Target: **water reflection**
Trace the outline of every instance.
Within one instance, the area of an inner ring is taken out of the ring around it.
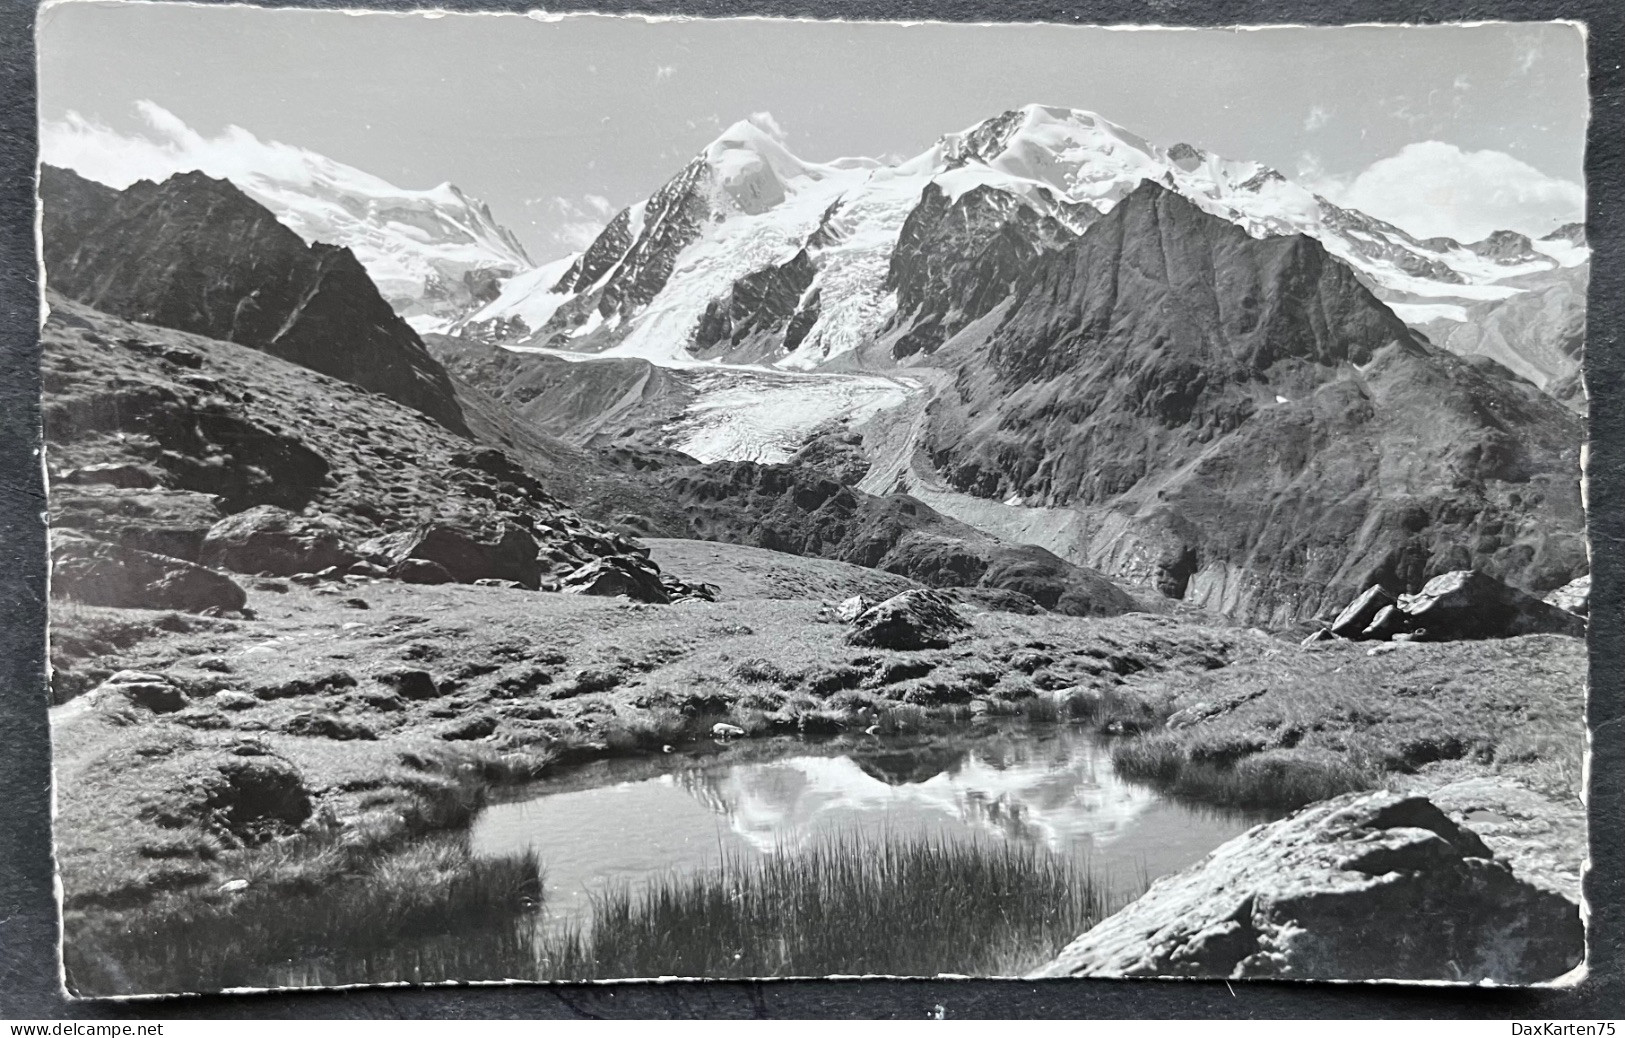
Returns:
[[[535,847],[546,864],[548,895],[555,912],[579,913],[591,892],[611,883],[637,882],[650,875],[713,866],[724,851],[765,855],[795,849],[825,835],[856,830],[885,835],[1020,841],[1094,861],[1125,891],[1139,884],[1142,872],[1154,877],[1184,867],[1258,819],[1249,816],[1189,808],[1119,779],[1110,767],[1108,744],[1082,729],[1051,725],[988,730],[984,733],[816,746],[786,742],[781,755],[764,760],[678,759],[665,773],[647,776],[647,763],[619,769],[639,777],[619,782],[614,765],[602,768],[602,784],[491,806],[478,818],[472,835],[477,852],[490,854]]]

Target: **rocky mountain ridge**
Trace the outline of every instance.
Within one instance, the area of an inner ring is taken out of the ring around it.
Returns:
[[[393,311],[349,249],[322,244],[308,245],[265,208],[228,182],[197,173],[179,174],[159,184],[141,180],[120,192],[47,165],[41,172],[43,260],[50,289],[110,314],[249,346],[386,395],[428,415],[455,432],[467,432],[450,383],[412,328]]]
[[[1577,454],[1583,435],[1579,418],[1496,363],[1460,359],[1419,339],[1317,242],[1306,237],[1255,239],[1165,189],[1146,183],[1076,241],[1029,267],[1004,306],[948,343],[933,362],[956,372],[955,384],[928,409],[922,448],[951,485],[982,498],[1081,510],[1087,518],[1081,544],[1051,548],[1116,576],[1153,582],[1169,593],[1255,622],[1280,624],[1332,610],[1373,582],[1414,590],[1438,572],[1477,567],[1540,595],[1586,570]]]

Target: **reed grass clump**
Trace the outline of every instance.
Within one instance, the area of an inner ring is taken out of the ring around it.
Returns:
[[[966,843],[928,837],[901,840],[859,833],[822,839],[804,848],[757,859],[729,853],[715,871],[655,879],[641,889],[617,888],[594,898],[590,925],[549,934],[539,946],[538,974],[547,979],[814,976],[841,974],[1010,976],[1023,974],[1053,957],[1063,946],[1117,907],[1102,874],[1043,849],[991,840]]]
[[[65,949],[68,984],[74,991],[96,995],[219,990],[242,987],[496,979],[528,975],[535,956],[529,919],[541,897],[540,863],[533,852],[490,858],[474,857],[464,835],[440,835],[374,856],[332,840],[285,853],[283,862],[260,861],[245,889],[201,897],[194,893],[172,895],[126,913],[68,916]],[[363,859],[348,863],[358,874],[333,876],[347,854]]]
[[[1200,747],[1170,736],[1154,734],[1119,742],[1112,747],[1112,764],[1119,774],[1183,799],[1224,806],[1288,811],[1341,794],[1375,788],[1383,782],[1382,770],[1356,756],[1277,749],[1250,754],[1232,762],[1201,758]]]

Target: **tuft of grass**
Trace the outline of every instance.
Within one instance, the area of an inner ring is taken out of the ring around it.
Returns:
[[[1382,782],[1382,771],[1362,761],[1323,754],[1283,750],[1247,755],[1232,764],[1192,758],[1190,749],[1167,735],[1157,734],[1119,743],[1112,750],[1113,767],[1124,777],[1145,782],[1183,799],[1233,807],[1290,810],[1345,793],[1375,788]]]
[[[594,898],[590,925],[547,935],[538,947],[538,974],[545,979],[814,976],[844,974],[1020,976],[1051,957],[1114,908],[1103,876],[1039,847],[990,842],[958,843],[928,836],[902,840],[858,833],[827,837],[802,849],[755,860],[728,854],[716,871],[657,879],[640,889],[621,887]]]

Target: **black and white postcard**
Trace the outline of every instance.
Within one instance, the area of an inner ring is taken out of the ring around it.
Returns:
[[[43,413],[50,528],[50,706],[65,986],[86,997],[384,983],[865,976],[1285,978],[1516,985],[1571,983],[1585,972],[1587,545],[1584,501],[1587,35],[1577,23],[1193,29],[302,10],[73,0],[38,16]]]

